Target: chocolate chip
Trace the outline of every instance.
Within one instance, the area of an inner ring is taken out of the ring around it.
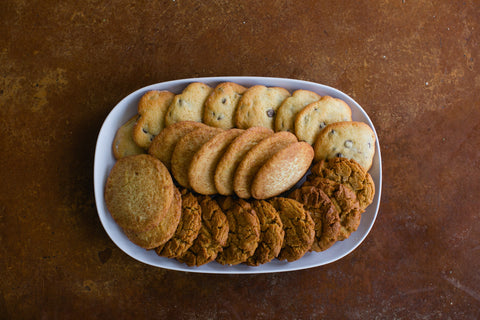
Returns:
[[[368,148],[371,148],[371,144],[372,143],[368,142]]]
[[[353,146],[353,142],[351,140],[347,140],[344,142],[344,146],[347,148],[351,148]]]
[[[275,116],[275,111],[272,109],[268,109],[266,112],[268,117],[272,118],[273,117]]]
[[[222,100],[222,104],[225,104],[226,102],[226,98],[223,98]]]
[[[343,154],[342,153],[338,153],[337,152],[336,157],[343,157]]]
[[[183,105],[183,100],[181,99],[179,99],[179,105]]]
[[[325,122],[321,122],[319,126],[320,130],[321,129],[325,128],[326,124]]]
[[[335,130],[332,129],[329,133],[330,134],[335,134],[336,133]]]
[[[223,115],[219,115],[217,118],[217,120],[221,120],[225,117]]]
[[[149,132],[144,128],[142,128],[142,131],[146,134]]]

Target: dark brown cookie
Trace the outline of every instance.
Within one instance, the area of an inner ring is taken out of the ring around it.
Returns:
[[[337,240],[341,228],[339,213],[330,199],[321,189],[313,186],[304,186],[290,193],[289,197],[298,201],[303,204],[305,208],[309,211],[315,224],[315,239],[311,249],[317,252],[324,251],[333,245]]]
[[[369,173],[359,164],[354,160],[343,158],[333,158],[328,160],[322,160],[313,166],[311,170],[312,176],[322,177],[346,185],[355,192],[357,198],[362,212],[363,212],[368,205],[372,203],[375,193],[375,185]]]
[[[256,213],[260,223],[260,240],[257,248],[252,256],[247,259],[247,265],[252,266],[257,266],[268,262],[277,257],[282,247],[285,233],[283,229],[283,225],[278,212],[276,210],[271,204],[264,200],[257,200],[252,202],[252,206]]]
[[[281,197],[276,197],[269,201],[279,213],[285,232],[283,246],[278,256],[278,260],[286,260],[290,262],[300,259],[307,251],[309,251],[314,241],[315,236],[314,223],[309,213],[304,209],[302,204],[295,200]]]
[[[340,232],[338,236],[339,241],[347,239],[352,232],[356,231],[360,223],[362,210],[361,209],[354,191],[347,186],[326,178],[317,177],[310,175],[304,185],[305,186],[314,186],[320,189],[328,195],[335,207],[339,213],[340,221]]]
[[[229,232],[226,246],[223,251],[218,254],[216,261],[224,265],[235,265],[246,261],[249,257],[253,255],[258,245],[260,238],[260,224],[257,216],[251,205],[247,202],[241,199],[233,201],[232,198],[228,198],[222,202],[222,208],[226,214],[229,226]]]
[[[182,256],[191,246],[198,235],[202,225],[201,212],[201,208],[196,197],[186,189],[182,189],[181,193],[182,211],[181,218],[177,228],[172,238],[168,242],[161,246],[156,248],[155,250],[158,255],[173,258]]]
[[[202,225],[199,233],[192,246],[186,251],[184,255],[177,257],[177,260],[190,266],[201,266],[214,260],[226,244],[229,231],[229,228],[227,218],[217,203],[210,196],[199,196],[198,198],[202,213]]]

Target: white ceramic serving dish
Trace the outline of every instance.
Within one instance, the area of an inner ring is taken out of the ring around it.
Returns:
[[[370,231],[375,221],[379,208],[382,184],[382,172],[380,148],[377,135],[374,126],[366,113],[357,102],[343,92],[328,86],[306,81],[281,78],[259,77],[247,77],[214,77],[183,79],[154,84],[140,89],[132,93],[119,102],[108,115],[103,124],[99,133],[96,146],[94,164],[94,189],[96,204],[100,220],[108,235],[117,246],[131,257],[146,264],[167,269],[191,272],[223,274],[245,274],[283,272],[298,270],[320,266],[333,262],[347,255],[360,245]],[[174,93],[179,93],[190,83],[197,81],[202,82],[214,87],[220,82],[231,81],[247,87],[259,84],[270,86],[277,86],[285,88],[292,92],[297,89],[304,89],[313,91],[322,96],[327,95],[344,100],[351,107],[353,120],[367,123],[375,131],[376,141],[376,150],[372,167],[369,172],[375,182],[376,192],[373,202],[362,215],[361,223],[357,231],[352,234],[348,239],[336,243],[326,251],[318,253],[311,251],[295,262],[288,262],[275,260],[257,267],[250,267],[244,264],[233,266],[224,266],[216,262],[212,262],[206,265],[198,267],[189,267],[174,260],[158,256],[154,251],[148,251],[137,246],[128,240],[119,226],[115,223],[106,207],[104,197],[104,188],[107,177],[115,161],[112,149],[112,143],[117,129],[137,112],[137,104],[143,94],[150,90],[168,90]]]

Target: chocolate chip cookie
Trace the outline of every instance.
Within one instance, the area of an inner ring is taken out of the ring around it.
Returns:
[[[145,150],[136,144],[133,139],[133,129],[139,116],[140,115],[136,115],[131,118],[118,129],[115,136],[112,147],[114,156],[117,160],[131,155],[136,155],[145,153]]]
[[[207,99],[205,103],[205,108],[203,116],[203,122],[208,125],[224,129],[230,129],[235,127],[234,117],[238,102],[247,88],[232,82],[224,82],[217,85],[214,90]]]

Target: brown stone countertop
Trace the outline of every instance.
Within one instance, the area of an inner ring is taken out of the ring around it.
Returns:
[[[480,315],[480,51],[480,6],[478,1],[413,1],[409,0],[375,1],[48,1],[5,0],[0,7],[0,319],[130,319],[402,319],[478,319]],[[224,75],[270,76],[308,80],[338,88],[358,101],[370,116],[377,129],[383,157],[383,193],[378,218],[368,237],[356,250],[339,261],[320,267],[294,272],[254,275],[208,275],[165,270],[137,262],[115,246],[99,222],[93,195],[93,158],[97,134],[107,114],[124,96],[148,84],[191,77]]]

